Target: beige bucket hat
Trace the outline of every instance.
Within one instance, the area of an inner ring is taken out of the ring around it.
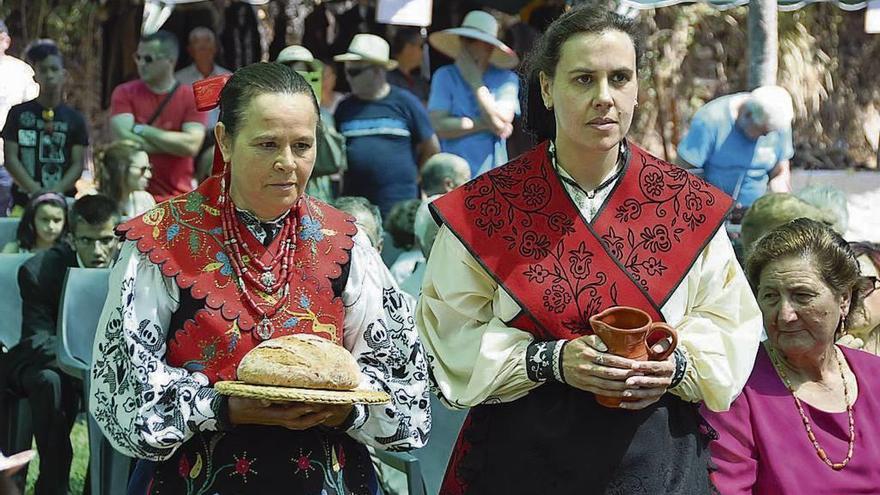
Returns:
[[[512,49],[498,39],[498,22],[491,14],[483,11],[476,10],[468,13],[465,17],[460,27],[448,29],[432,33],[429,37],[429,42],[435,49],[452,58],[456,58],[459,54],[461,49],[461,37],[465,37],[480,40],[495,46],[489,62],[499,68],[510,69],[516,67],[519,62],[518,56]]]
[[[392,70],[396,68],[398,64],[396,60],[390,59],[390,48],[388,43],[381,37],[371,34],[356,34],[352,40],[346,53],[340,55],[334,56],[333,60],[339,62],[358,61],[362,61],[381,66],[388,70]]]

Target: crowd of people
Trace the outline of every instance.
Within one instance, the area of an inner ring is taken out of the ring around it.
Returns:
[[[595,6],[563,9],[543,23],[534,43],[519,53],[501,40],[499,22],[488,11],[470,11],[457,27],[435,31],[425,40],[418,29],[396,28],[390,42],[367,24],[368,2],[358,3],[337,40],[323,38],[285,47],[273,61],[226,68],[216,64],[218,34],[201,27],[189,31],[185,50],[193,64],[177,69],[181,46],[175,35],[163,30],[142,36],[133,55],[139,76],[112,91],[109,123],[113,141],[95,147],[93,183],[80,182],[91,143],[87,119],[64,102],[64,56],[52,40],[36,40],[24,50],[24,62],[5,54],[11,39],[0,21],[0,71],[10,75],[1,106],[0,211],[20,218],[16,239],[2,247],[3,253],[36,253],[17,274],[23,305],[22,339],[0,359],[0,392],[29,398],[40,465],[36,494],[67,493],[72,453],[69,435],[83,400],[112,447],[136,460],[128,493],[272,493],[282,486],[297,494],[377,493],[394,485],[390,474],[373,466],[371,450],[419,450],[431,440],[431,393],[448,408],[467,410],[440,493],[873,493],[879,483],[872,414],[880,409],[880,389],[871,380],[880,370],[880,246],[842,237],[848,222],[844,193],[825,186],[791,191],[793,102],[782,87],[766,86],[712,100],[698,111],[678,148],[677,165],[658,159],[629,138],[639,96],[645,40],[636,22]],[[314,334],[344,347],[358,360],[364,389],[388,392],[388,405],[279,403],[220,395],[213,383],[234,379],[241,357],[263,341],[290,334]],[[111,268],[108,294],[97,329],[88,397],[82,397],[82,384],[59,370],[55,357],[58,310],[66,268]],[[592,331],[593,316],[626,305],[675,330],[673,341],[645,340],[655,360],[622,358]],[[425,41],[453,62],[427,75],[422,61]],[[512,158],[513,135],[526,130],[536,146]]]

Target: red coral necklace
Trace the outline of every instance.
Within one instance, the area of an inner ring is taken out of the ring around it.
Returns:
[[[853,408],[849,395],[849,389],[840,357],[840,352],[835,347],[835,355],[840,373],[844,389],[844,397],[846,404],[849,426],[849,438],[847,454],[842,462],[835,463],[830,460],[825,450],[820,446],[814,433],[809,419],[806,415],[800,400],[797,396],[793,387],[787,376],[776,352],[769,344],[766,347],[771,358],[771,362],[793,397],[810,441],[820,459],[828,466],[837,471],[844,469],[851,460],[853,456],[854,445],[855,441],[855,428]]]
[[[283,227],[277,235],[281,237],[281,244],[269,263],[263,263],[259,255],[252,250],[242,236],[242,223],[236,216],[232,201],[225,201],[221,208],[221,222],[224,241],[231,266],[236,276],[236,281],[246,303],[259,316],[253,331],[261,340],[271,339],[275,329],[271,319],[278,312],[288,299],[290,271],[295,251],[295,216],[292,211],[285,219]],[[251,286],[257,291],[265,303],[261,305],[255,299]],[[255,265],[256,270],[250,268],[249,264]]]

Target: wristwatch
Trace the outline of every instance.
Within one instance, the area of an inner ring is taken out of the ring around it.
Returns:
[[[141,124],[135,124],[132,128],[132,133],[138,136],[142,136],[145,128],[145,125]]]

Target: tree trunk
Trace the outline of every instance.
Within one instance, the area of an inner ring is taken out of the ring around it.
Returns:
[[[778,39],[777,0],[751,0],[749,4],[748,17],[749,63],[749,90],[760,86],[776,84],[778,63]]]

